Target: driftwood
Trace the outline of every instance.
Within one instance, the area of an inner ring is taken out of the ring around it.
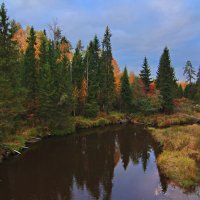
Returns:
[[[32,137],[32,138],[27,141],[27,143],[35,143],[41,140],[41,138]]]
[[[200,124],[200,118],[197,118],[193,116],[185,114],[185,116],[191,119],[191,123],[198,124]]]
[[[21,152],[17,151],[18,150],[13,150],[14,152],[20,155],[21,155]]]

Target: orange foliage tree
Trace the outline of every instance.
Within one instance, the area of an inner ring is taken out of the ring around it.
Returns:
[[[135,80],[135,75],[133,71],[132,70],[129,74],[129,80],[131,86],[134,82]]]
[[[122,74],[120,70],[119,66],[116,60],[113,58],[112,61],[112,65],[114,69],[114,73],[115,81],[116,93],[118,97],[120,94],[120,81]]]
[[[87,80],[84,78],[82,82],[81,91],[80,89],[79,97],[80,103],[84,105],[86,102],[86,101],[88,94]]]
[[[21,28],[18,30],[17,30],[13,36],[12,40],[15,41],[18,47],[21,54],[24,54],[28,45],[27,42],[27,35],[26,31]]]

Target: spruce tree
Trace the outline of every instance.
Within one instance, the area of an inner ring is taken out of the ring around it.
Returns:
[[[22,102],[23,98],[22,88],[20,82],[20,63],[18,51],[16,44],[12,40],[13,35],[15,32],[14,26],[11,26],[4,3],[2,3],[0,9],[0,108],[1,112],[0,113],[0,139],[6,134],[15,133],[17,126],[20,112],[23,110]]]
[[[184,69],[184,76],[186,76],[186,81],[190,84],[193,82],[191,81],[195,79],[196,72],[195,74],[194,66],[193,68],[191,61],[187,61],[186,64],[185,68]]]
[[[88,75],[86,75],[86,78],[88,82],[88,99],[90,102],[93,101],[97,101],[98,89],[99,84],[98,77],[98,72],[100,63],[100,59],[99,54],[100,50],[99,41],[96,35],[95,34],[94,40],[90,42],[84,59],[84,63],[86,67]]]
[[[81,42],[82,41],[78,41],[73,58],[72,63],[72,80],[73,86],[78,88],[78,90],[80,90],[82,85],[82,83],[84,76],[85,68],[83,64],[83,59],[82,52],[83,48]]]
[[[168,113],[171,113],[169,112],[173,111],[173,104],[174,92],[176,84],[176,81],[173,67],[171,66],[171,62],[168,48],[166,46],[160,60],[159,67],[157,73],[156,87],[160,90],[160,94],[161,94],[163,98],[163,102],[162,106],[164,111]]]
[[[107,27],[105,32],[104,37],[102,44],[101,67],[100,65],[99,74],[99,89],[100,87],[99,95],[99,99],[100,107],[102,111],[107,111],[111,110],[113,102],[114,102],[115,98],[115,81],[113,68],[112,63],[112,56],[111,37],[112,36],[109,27]]]
[[[28,46],[25,53],[24,58],[24,66],[23,81],[24,87],[25,87],[27,91],[26,98],[26,107],[28,116],[30,119],[32,125],[35,126],[38,112],[38,87],[39,89],[38,82],[38,68],[35,56],[35,49],[36,39],[35,32],[33,27],[31,27],[30,32],[30,34],[27,41],[28,41]]]
[[[60,48],[61,43],[57,43],[56,47],[53,44],[53,52],[51,53],[54,57],[51,61],[53,66],[51,66],[52,86],[52,96],[51,98],[53,102],[54,107],[52,107],[51,112],[54,113],[52,119],[52,124],[51,126],[54,131],[55,134],[66,134],[68,130],[66,129],[70,128],[71,124],[69,121],[69,115],[72,109],[71,110],[71,105],[72,97],[71,99],[72,91],[72,85],[70,75],[70,62],[67,57],[66,54],[63,54]]]
[[[54,125],[55,133],[60,134],[65,134],[69,131],[70,131],[72,127],[72,122],[71,124],[69,116],[72,110],[71,107],[72,103],[71,102],[72,87],[70,77],[70,72],[69,70],[70,66],[68,58],[65,56],[64,56],[61,61],[58,65],[58,70],[60,75],[59,78],[59,86],[57,89],[58,98],[58,102],[56,104],[56,112],[55,110],[56,118],[57,122]]]
[[[54,114],[52,113],[51,113],[53,105],[52,98],[53,94],[52,87],[52,77],[50,65],[48,61],[48,52],[47,45],[48,47],[47,40],[45,33],[43,38],[42,36],[40,49],[39,64],[39,116],[41,121],[44,126],[48,126],[51,122],[51,116]]]
[[[123,74],[121,78],[120,90],[120,94],[122,106],[122,110],[127,112],[128,111],[129,111],[131,104],[132,98],[132,94],[130,86],[128,74],[126,66],[123,73]]]
[[[149,87],[151,82],[151,72],[150,68],[148,64],[147,58],[145,56],[143,66],[142,65],[142,70],[140,72],[140,77],[143,82],[145,87],[145,91],[147,92],[149,91]]]

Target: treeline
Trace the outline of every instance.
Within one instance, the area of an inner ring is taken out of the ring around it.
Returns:
[[[23,126],[34,127],[39,126],[44,129],[48,129],[56,131],[66,131],[70,129],[71,120],[71,116],[82,115],[88,117],[95,117],[100,113],[108,113],[112,111],[118,111],[127,113],[136,112],[142,112],[146,114],[163,111],[169,113],[173,111],[173,98],[183,97],[184,93],[181,85],[178,85],[173,67],[171,65],[169,51],[166,46],[161,57],[156,80],[151,79],[151,73],[146,56],[140,74],[138,77],[128,73],[126,66],[122,74],[114,68],[111,41],[111,33],[109,27],[106,28],[102,42],[100,42],[96,34],[85,50],[80,40],[73,52],[70,42],[62,35],[61,30],[57,24],[53,24],[50,28],[53,34],[53,40],[48,37],[45,30],[39,32],[35,31],[33,27],[28,28],[25,43],[19,43],[19,38],[16,39],[16,33],[25,34],[21,30],[20,24],[8,18],[4,3],[2,3],[0,11],[0,98],[0,137],[4,137],[7,134],[13,134]],[[199,73],[198,74],[198,79],[195,85],[195,95],[200,94]],[[190,97],[194,82],[188,85],[186,96]],[[187,69],[185,74],[188,74]]]

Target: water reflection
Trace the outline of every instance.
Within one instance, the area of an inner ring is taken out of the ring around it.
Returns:
[[[142,128],[137,128],[130,125],[126,126],[114,126],[103,129],[95,129],[84,131],[76,135],[64,138],[55,138],[42,141],[35,145],[21,156],[3,163],[0,168],[0,199],[7,200],[51,200],[90,199],[102,199],[106,200],[115,199],[147,199],[149,200],[161,197],[163,200],[162,188],[167,191],[166,181],[159,174],[155,161],[155,157],[159,152],[157,146],[149,134],[145,132]]]

